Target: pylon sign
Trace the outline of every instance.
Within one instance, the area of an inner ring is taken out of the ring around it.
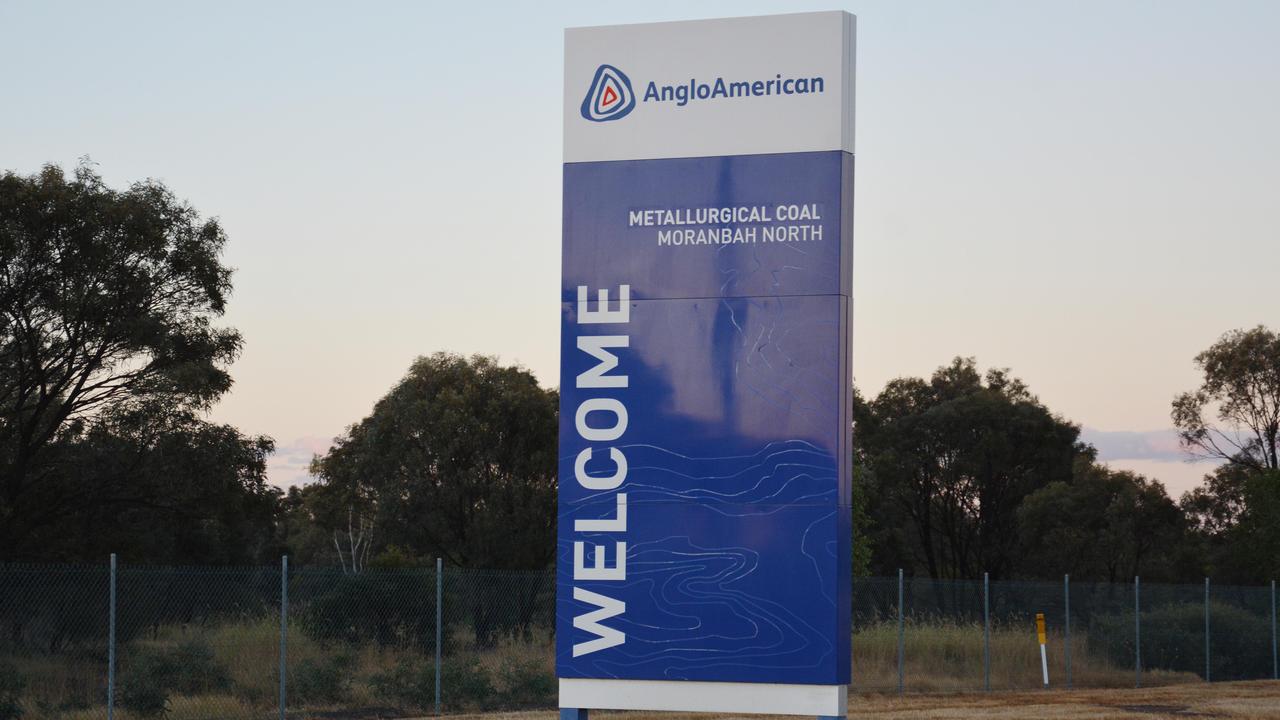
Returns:
[[[556,655],[561,707],[843,715],[850,670],[850,520],[854,17],[842,11],[773,16],[566,30]]]

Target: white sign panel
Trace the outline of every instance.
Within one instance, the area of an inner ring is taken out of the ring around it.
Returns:
[[[853,153],[855,17],[843,11],[570,29],[565,35],[564,162],[575,162],[841,150]]]

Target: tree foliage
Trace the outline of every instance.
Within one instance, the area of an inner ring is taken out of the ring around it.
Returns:
[[[879,529],[875,537],[877,554],[916,567],[934,578],[974,578],[986,571],[999,578],[1017,570],[1022,552],[1016,512],[1025,497],[1055,481],[1070,481],[1079,428],[1051,414],[1021,382],[1003,370],[990,370],[983,376],[972,359],[956,358],[950,365],[939,368],[929,379],[907,378],[893,379],[870,405],[857,435],[874,479],[871,513]],[[891,570],[880,563],[879,572]]]
[[[152,536],[142,559],[173,555],[185,544],[193,551],[188,560],[215,561],[244,558],[244,550],[266,542],[244,524],[264,514],[269,535],[272,497],[264,482],[264,459],[272,446],[267,438],[246,438],[232,428],[206,424],[199,416],[232,384],[226,368],[242,346],[238,332],[214,324],[225,308],[232,272],[219,261],[226,237],[216,221],[206,220],[157,181],[138,182],[125,190],[109,189],[91,167],[82,164],[70,178],[54,165],[28,177],[9,172],[0,176],[0,559],[77,559],[106,552],[105,536],[118,545],[141,533]]]
[[[405,377],[375,405],[372,414],[350,428],[326,455],[312,463],[323,489],[315,491],[312,506],[315,520],[332,531],[345,531],[349,509],[373,517],[379,546],[395,545],[424,559],[439,555],[455,565],[491,568],[542,569],[552,561],[555,543],[557,395],[539,387],[535,378],[522,368],[500,366],[494,358],[439,353],[416,360]]]
[[[1201,387],[1180,395],[1173,402],[1172,417],[1185,448],[1199,456],[1224,460],[1256,471],[1280,469],[1280,336],[1261,325],[1249,330],[1232,330],[1195,358],[1195,362],[1204,375]],[[1205,416],[1211,412],[1216,418],[1216,424]]]
[[[1180,504],[1190,521],[1207,561],[1205,572],[1229,582],[1255,582],[1280,570],[1280,473],[1280,335],[1261,326],[1246,330],[1232,330],[1195,358],[1204,378],[1199,388],[1176,397],[1171,413],[1186,451],[1193,456],[1227,461],[1205,479],[1204,485],[1184,495]]]
[[[1268,471],[1252,475],[1244,483],[1243,492],[1245,508],[1234,527],[1228,531],[1226,546],[1230,552],[1217,554],[1215,570],[1221,570],[1223,576],[1237,582],[1255,582],[1260,578],[1274,578],[1280,575],[1280,471]]]
[[[1240,465],[1226,464],[1204,479],[1206,483],[1182,496],[1180,504],[1190,521],[1206,558],[1205,574],[1227,582],[1249,584],[1280,575],[1280,471],[1256,471]]]
[[[1179,548],[1184,547],[1187,529],[1184,515],[1160,483],[1130,472],[1113,470],[1095,463],[1090,452],[1079,457],[1071,481],[1055,481],[1028,496],[1017,511],[1023,537],[1024,570],[1025,574],[1055,577],[1066,573],[1079,580],[1123,582],[1139,574],[1149,580],[1176,580],[1178,575]]]
[[[1253,473],[1247,468],[1239,465],[1225,464],[1204,477],[1204,483],[1181,496],[1180,505],[1186,514],[1193,530],[1207,536],[1221,535],[1236,525],[1246,510],[1245,487]]]
[[[105,547],[134,562],[236,564],[255,562],[277,554],[273,531],[278,492],[266,483],[266,459],[273,447],[270,439],[245,437],[234,427],[206,422],[187,412],[166,412],[154,407],[145,411],[109,414],[66,433],[58,446],[58,470],[44,480],[34,497],[48,500],[27,519],[35,528],[29,537],[44,556],[69,559],[100,558]]]

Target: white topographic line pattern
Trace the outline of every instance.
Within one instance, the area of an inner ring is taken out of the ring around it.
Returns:
[[[633,458],[626,485],[629,516],[638,519],[645,512],[677,513],[685,522],[684,533],[647,538],[644,523],[636,522],[628,536],[626,581],[594,584],[593,588],[627,600],[629,612],[609,624],[627,633],[625,644],[575,659],[572,665],[590,676],[666,679],[753,679],[783,682],[810,677],[813,669],[828,665],[835,649],[830,628],[816,628],[804,619],[803,607],[835,607],[835,553],[837,469],[832,455],[805,440],[770,441],[752,454],[696,458],[645,443],[621,446]],[[609,517],[615,509],[612,493],[592,493],[560,508],[560,523],[572,522],[577,517]],[[698,515],[709,512],[744,520],[731,524],[735,537],[700,537]],[[561,573],[573,572],[573,543],[564,541],[559,549]],[[582,609],[561,597],[561,627],[572,627],[572,617]],[[662,525],[669,532],[676,523]]]

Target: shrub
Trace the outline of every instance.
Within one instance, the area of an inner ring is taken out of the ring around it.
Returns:
[[[86,602],[85,589],[106,582],[106,567],[89,568],[67,568],[60,572],[32,569],[7,568],[0,584],[0,608],[4,608],[6,645],[13,648],[52,654],[61,652],[71,647],[83,647],[105,638],[107,627],[100,620],[102,608],[92,602]],[[30,602],[28,598],[41,598],[39,603]]]
[[[446,580],[444,602],[447,608],[462,608],[465,620],[470,624],[475,648],[484,649],[495,647],[504,639],[531,639],[534,628],[540,624],[549,625],[554,623],[554,617],[548,610],[554,606],[553,596],[554,584],[546,573],[530,572],[483,571],[474,573],[463,582]]]
[[[373,675],[369,680],[370,685],[379,696],[387,699],[406,709],[413,708],[430,711],[434,706],[435,692],[435,673],[433,664],[418,663],[406,658],[401,658],[393,668]]]
[[[509,708],[532,707],[545,707],[554,704],[557,688],[555,675],[547,670],[537,658],[509,658],[499,669],[499,680],[502,690],[499,696],[503,707]]]
[[[23,716],[24,710],[20,700],[26,685],[25,679],[12,664],[0,663],[0,720],[17,720]]]
[[[192,695],[230,689],[231,682],[227,669],[218,662],[211,647],[205,640],[193,639],[184,642],[173,648],[164,649],[147,647],[138,648],[131,653],[120,681],[118,696],[121,706],[141,716],[148,717],[163,715],[168,712],[170,695],[174,693]]]
[[[420,573],[385,571],[378,571],[332,577],[320,575],[306,579],[323,583],[323,590],[313,598],[299,602],[299,625],[310,637],[323,643],[356,644],[371,639],[380,646],[411,647],[424,652],[433,652],[435,639],[435,595],[429,576]]]
[[[497,706],[499,698],[488,673],[475,657],[458,657],[444,661],[441,672],[442,704],[449,710],[471,709],[484,710]],[[430,663],[419,663],[402,658],[391,670],[376,674],[370,678],[370,684],[378,694],[392,700],[404,707],[428,710],[435,708],[435,666]]]
[[[442,664],[441,676],[443,704],[452,709],[467,707],[483,710],[493,706],[495,699],[495,690],[487,671],[475,657],[456,657]]]
[[[288,685],[290,697],[304,703],[340,703],[349,696],[351,689],[351,676],[356,660],[351,654],[341,653],[319,660],[306,659],[300,662],[291,672]]]
[[[1142,664],[1144,668],[1204,674],[1204,604],[1192,602],[1169,604],[1141,613]],[[1271,668],[1270,644],[1258,640],[1269,626],[1269,620],[1232,605],[1210,602],[1212,670],[1216,679],[1259,677]],[[1117,664],[1133,663],[1133,616],[1102,616],[1090,627],[1090,644],[1104,648],[1111,661]]]
[[[144,649],[134,654],[130,660],[120,681],[118,691],[118,700],[121,707],[143,717],[155,717],[165,715],[169,709],[170,693],[176,669],[166,654],[152,650]]]
[[[185,641],[169,652],[167,659],[173,671],[169,679],[171,691],[186,694],[198,694],[226,690],[232,686],[227,668],[217,661],[214,651],[208,642],[200,639],[193,639]]]

